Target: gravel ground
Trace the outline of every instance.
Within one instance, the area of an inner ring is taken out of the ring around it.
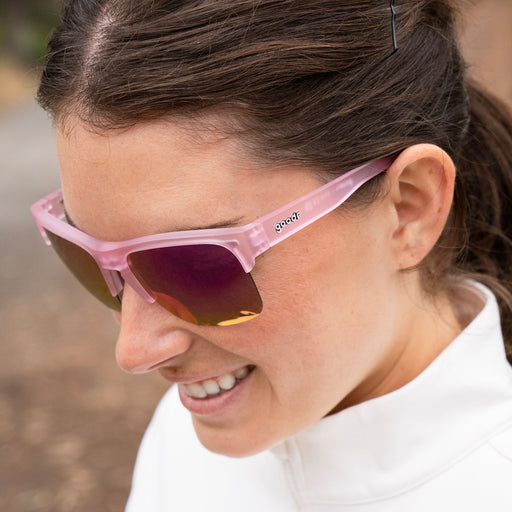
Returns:
[[[51,124],[46,116],[32,101],[2,113],[0,117],[0,154],[3,160],[0,178],[0,230],[2,242],[0,256],[0,360],[2,364],[0,375],[0,510],[8,512],[56,511],[122,511],[127,496],[135,454],[141,436],[156,404],[167,386],[155,376],[131,376],[122,372],[115,363],[114,350],[117,328],[110,313],[83,292],[40,238],[28,210],[30,203],[59,186],[57,161]]]
[[[29,204],[58,187],[58,168],[51,125],[47,117],[30,101],[23,100],[30,91],[26,75],[19,76],[9,70],[9,87],[0,92],[0,153],[2,161],[0,176],[0,362],[0,510],[7,512],[57,512],[122,511],[128,493],[133,463],[140,438],[156,404],[167,387],[156,375],[130,376],[118,369],[114,360],[114,350],[117,328],[108,312],[82,291],[40,239],[28,211]],[[473,2],[464,31],[464,43],[468,57],[476,64],[472,71],[504,98],[512,101],[512,30],[512,3],[507,0]],[[5,71],[0,64],[0,83],[7,84]]]

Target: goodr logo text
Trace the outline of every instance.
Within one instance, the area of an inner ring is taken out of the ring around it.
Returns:
[[[277,233],[281,233],[282,229],[293,222],[294,222],[300,219],[299,218],[300,212],[294,212],[291,216],[285,219],[280,222],[275,224],[275,229]]]

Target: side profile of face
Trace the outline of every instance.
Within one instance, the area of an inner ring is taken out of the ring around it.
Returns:
[[[124,292],[116,354],[120,366],[128,372],[159,371],[164,378],[179,385],[183,405],[190,411],[199,440],[210,450],[232,456],[243,456],[258,452],[303,429],[332,412],[395,389],[421,371],[454,335],[454,321],[450,331],[441,333],[436,344],[424,342],[438,328],[432,326],[432,312],[422,302],[416,273],[401,272],[428,250],[429,238],[412,225],[415,208],[425,210],[413,178],[419,165],[437,168],[437,159],[424,151],[399,157],[395,174],[390,170],[390,193],[368,208],[329,214],[258,257],[252,274],[263,300],[263,311],[257,318],[241,324],[225,327],[196,326],[179,319],[156,304],[147,303],[127,285]],[[212,132],[200,132],[171,121],[150,122],[124,130],[96,133],[77,120],[58,130],[57,135],[66,210],[78,228],[99,239],[117,241],[168,231],[243,225],[313,190],[321,184],[311,169],[290,166],[274,167],[254,161],[237,141]],[[219,385],[231,387],[235,376],[237,384],[217,397],[196,398],[197,388]],[[450,206],[431,206],[446,217]],[[424,249],[413,242],[419,237],[424,241]],[[453,320],[445,306],[447,319]]]

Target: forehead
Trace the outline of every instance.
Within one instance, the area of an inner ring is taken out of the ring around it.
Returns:
[[[79,122],[74,123],[70,129],[57,128],[57,141],[66,209],[75,223],[83,230],[99,238],[115,240],[131,238],[158,232],[197,228],[224,223],[244,224],[309,191],[313,182],[317,185],[312,173],[304,169],[290,168],[271,168],[250,157],[239,141],[211,129],[205,130],[163,120],[133,126],[128,129],[95,132]],[[290,193],[290,183],[298,191],[294,198]]]

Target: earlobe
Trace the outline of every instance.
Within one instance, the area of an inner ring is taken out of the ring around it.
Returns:
[[[401,153],[389,169],[387,173],[390,184],[389,198],[393,204],[397,220],[397,226],[393,234],[393,248],[398,268],[405,269],[418,265],[432,249],[440,236],[446,223],[452,203],[455,178],[455,168],[453,162],[447,153],[439,147],[431,144],[418,144],[408,148]]]

